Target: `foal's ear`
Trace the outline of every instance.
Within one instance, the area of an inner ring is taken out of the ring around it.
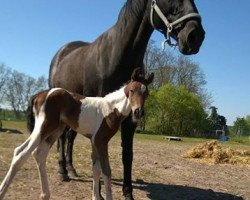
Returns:
[[[154,77],[154,73],[151,73],[146,80],[147,84],[149,84],[153,82]]]
[[[131,79],[134,81],[136,81],[144,79],[144,73],[143,68],[137,67],[139,68],[135,68],[131,76]]]

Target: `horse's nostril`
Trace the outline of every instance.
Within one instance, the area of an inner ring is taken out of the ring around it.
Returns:
[[[190,45],[194,45],[196,43],[197,39],[197,35],[195,30],[193,30],[193,31],[189,33],[187,40],[188,44]]]

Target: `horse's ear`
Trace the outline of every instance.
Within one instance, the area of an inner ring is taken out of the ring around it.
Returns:
[[[153,82],[154,77],[154,73],[151,73],[146,80],[147,82],[147,84],[149,84]]]
[[[137,67],[139,68],[135,68],[131,76],[131,78],[133,81],[137,81],[143,79],[144,77],[144,73],[143,68]]]

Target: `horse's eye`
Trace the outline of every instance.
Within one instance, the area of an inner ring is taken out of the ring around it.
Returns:
[[[134,96],[134,90],[130,90],[132,96],[133,94]]]

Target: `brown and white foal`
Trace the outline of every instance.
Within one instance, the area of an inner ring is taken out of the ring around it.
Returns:
[[[35,124],[31,135],[24,143],[15,149],[13,159],[9,170],[0,187],[0,198],[2,200],[16,173],[32,153],[35,158],[38,167],[41,185],[41,192],[40,199],[45,200],[50,199],[50,194],[46,170],[46,159],[50,148],[64,130],[65,126],[68,126],[77,132],[91,139],[92,149],[93,173],[93,189],[92,200],[100,200],[99,189],[99,181],[101,172],[104,180],[106,191],[106,199],[112,200],[111,183],[111,172],[108,155],[108,143],[112,136],[117,132],[122,120],[132,112],[132,119],[136,122],[143,114],[143,105],[148,92],[147,85],[151,83],[153,79],[153,73],[147,79],[143,78],[140,69],[136,68],[132,74],[130,82],[118,90],[103,97],[85,97],[75,94],[70,93],[64,89],[56,88],[36,94],[32,99],[33,115],[35,119]]]

